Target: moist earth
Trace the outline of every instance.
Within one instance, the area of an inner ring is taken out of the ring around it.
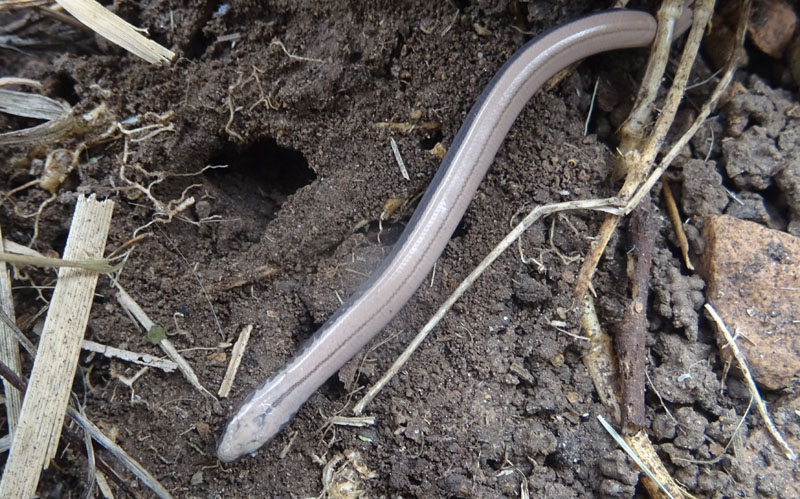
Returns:
[[[56,256],[63,248],[77,194],[95,193],[116,202],[108,248],[118,248],[137,232],[148,232],[127,260],[118,282],[169,335],[209,390],[215,393],[225,372],[232,344],[247,325],[255,327],[230,396],[216,401],[196,391],[182,376],[150,369],[129,386],[139,367],[90,353],[82,353],[74,389],[87,415],[178,497],[310,497],[323,493],[323,467],[338,471],[325,493],[341,498],[349,485],[370,497],[520,497],[522,487],[538,497],[636,496],[644,493],[637,469],[596,421],[606,414],[582,360],[585,350],[573,291],[582,256],[587,254],[603,215],[577,211],[539,221],[486,271],[365,411],[376,423],[363,428],[325,424],[330,415],[348,415],[356,399],[381,376],[434,311],[532,205],[613,196],[620,185],[611,179],[616,129],[629,107],[648,52],[642,50],[596,56],[532,99],[518,119],[429,281],[381,334],[316,393],[278,437],[253,456],[226,465],[215,458],[215,443],[237,403],[292,355],[377,266],[397,238],[440,162],[439,147],[448,147],[473,102],[498,68],[534,34],[602,6],[592,2],[306,2],[156,2],[117,1],[112,9],[182,56],[170,67],[152,67],[97,37],[45,19],[28,27],[25,35],[56,43],[22,52],[0,51],[5,74],[41,80],[44,94],[66,100],[81,114],[105,105],[97,130],[56,145],[2,150],[4,192],[40,176],[48,151],[70,147],[120,121],[127,130],[153,123],[169,129],[156,134],[123,135],[91,146],[40,215],[34,249]],[[670,473],[696,496],[783,496],[797,477],[752,415],[739,427],[750,398],[739,378],[725,377],[709,322],[701,313],[703,281],[684,267],[658,192],[653,204],[660,226],[654,263],[648,333],[647,429]],[[786,111],[797,106],[796,93],[768,75],[742,73],[736,78],[747,90],[710,119],[669,174],[685,218],[726,213],[798,234],[798,119]],[[88,340],[161,356],[117,303],[112,282],[102,278],[86,335]],[[628,299],[624,256],[630,248],[625,228],[612,240],[593,281],[602,320],[616,324]],[[27,335],[39,330],[55,272],[31,270],[14,283],[18,322]],[[39,483],[42,497],[76,497],[86,492],[86,463],[79,449],[65,447]],[[27,245],[33,239],[35,211],[51,194],[36,185],[10,196],[0,212],[4,237]],[[795,390],[764,394],[790,438],[798,435]],[[187,193],[195,202],[169,219],[154,215]],[[594,84],[598,78],[602,104],[583,133]],[[410,175],[404,180],[389,141],[394,139]],[[3,131],[32,124],[3,115]],[[690,225],[692,247],[702,252],[698,229]],[[701,86],[690,95],[701,102],[709,90]],[[714,73],[700,62],[697,81]],[[732,451],[717,459],[738,428]]]

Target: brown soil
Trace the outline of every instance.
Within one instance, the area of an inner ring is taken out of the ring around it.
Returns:
[[[646,51],[607,54],[588,61],[553,88],[536,96],[518,119],[457,232],[439,262],[432,284],[424,286],[364,355],[357,357],[316,393],[279,437],[255,455],[224,466],[215,459],[216,440],[232,410],[248,391],[285,362],[382,260],[439,164],[433,145],[450,143],[475,98],[501,64],[533,34],[598,6],[590,2],[327,2],[234,0],[224,14],[220,4],[195,0],[178,7],[174,2],[115,2],[116,12],[183,56],[172,68],[155,68],[101,40],[44,19],[24,34],[56,45],[0,53],[4,74],[43,80],[47,96],[64,98],[84,113],[104,103],[115,121],[140,116],[142,125],[169,111],[173,130],[127,145],[127,177],[143,184],[151,181],[131,165],[150,172],[192,173],[208,165],[227,165],[192,177],[169,177],[152,190],[161,202],[177,199],[191,183],[196,203],[169,224],[155,224],[128,261],[119,281],[157,323],[163,324],[207,388],[216,393],[228,362],[229,347],[246,324],[256,326],[230,398],[215,403],[193,389],[180,375],[150,370],[129,389],[116,378],[136,374],[137,366],[83,353],[74,388],[88,415],[178,497],[306,497],[321,494],[323,465],[348,450],[357,452],[349,467],[369,497],[518,497],[523,480],[534,497],[631,496],[643,493],[636,469],[596,421],[605,412],[582,361],[585,345],[550,325],[562,320],[572,333],[581,333],[572,292],[581,257],[587,253],[602,216],[579,212],[537,224],[523,237],[525,255],[539,259],[542,268],[522,263],[518,251],[509,251],[490,268],[366,411],[377,420],[370,428],[325,427],[326,416],[349,413],[352,391],[374,383],[443,300],[504,235],[518,211],[534,204],[613,195],[619,186],[609,180],[616,129],[644,63]],[[662,218],[652,283],[647,372],[663,400],[649,390],[647,412],[651,436],[672,474],[696,496],[781,495],[796,477],[752,415],[739,432],[756,459],[727,458],[705,466],[729,440],[750,400],[739,379],[725,379],[709,324],[700,315],[703,282],[682,267],[669,222]],[[738,146],[755,155],[758,148],[725,141],[727,123],[718,116],[692,144],[693,158],[706,158],[709,130],[716,132],[710,157],[726,167],[677,165],[672,179],[686,217],[730,211],[785,230],[792,219],[771,178],[779,172],[732,170]],[[114,249],[155,216],[155,204],[121,180],[122,139],[90,148],[43,214],[34,247],[45,253],[61,252],[77,193],[96,193],[117,202],[109,246]],[[117,304],[109,279],[101,279],[86,338],[113,346],[160,355]],[[619,320],[625,300],[625,253],[629,249],[624,230],[610,246],[594,280],[601,316],[610,325]],[[79,497],[85,490],[85,460],[77,449],[65,448],[39,484],[42,497]],[[13,196],[0,211],[4,236],[28,244],[33,233],[32,219],[20,216],[34,211],[49,195],[35,186]],[[36,177],[46,153],[13,148],[1,151],[3,191]],[[749,119],[748,140],[769,139],[774,145],[798,120],[769,121],[757,104],[739,103],[735,110]],[[33,335],[43,301],[22,281],[15,294],[19,323]],[[791,102],[792,95],[771,90],[782,81],[741,75],[742,84],[768,102]],[[612,105],[594,116],[589,136],[583,137],[583,124],[598,75]],[[764,393],[774,411],[790,411],[793,395]],[[378,229],[383,205],[393,198],[409,201]],[[395,138],[412,178],[403,180],[388,143]],[[37,270],[30,275],[37,285],[52,285],[54,273]],[[743,191],[744,205],[731,203],[722,186]],[[383,122],[419,124],[407,133],[377,125]],[[800,428],[787,412],[780,426],[794,436]],[[32,124],[3,116],[2,131]],[[532,384],[509,369],[517,363],[534,375]],[[264,265],[274,270],[265,277],[257,270]]]

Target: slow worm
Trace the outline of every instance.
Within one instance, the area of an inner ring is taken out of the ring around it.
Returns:
[[[217,451],[220,460],[228,462],[255,451],[274,437],[318,388],[377,334],[408,301],[431,270],[465,212],[514,121],[533,94],[552,76],[569,65],[594,54],[619,49],[648,46],[656,34],[656,20],[648,13],[625,10],[614,10],[592,14],[548,31],[532,40],[515,53],[493,78],[474,104],[428,188],[400,238],[382,264],[348,301],[341,306],[290,361],[247,396],[227,425]]]

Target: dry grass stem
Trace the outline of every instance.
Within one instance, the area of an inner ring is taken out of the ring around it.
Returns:
[[[655,159],[660,150],[681,100],[704,31],[713,10],[714,0],[704,0],[695,5],[694,20],[671,88],[651,133],[646,135],[649,118],[655,106],[654,100],[661,82],[669,51],[669,42],[672,36],[671,25],[683,10],[683,0],[674,0],[663,3],[659,14],[659,30],[655,41],[646,73],[635,108],[622,131],[622,141],[620,147],[620,170],[627,176],[618,194],[619,198],[627,203],[626,214],[630,213],[635,206],[630,200],[636,198],[638,204],[645,194],[640,192],[642,184],[646,181]],[[594,244],[581,267],[575,288],[575,296],[581,298],[589,288],[591,279],[605,249],[620,221],[619,216],[606,216],[599,230]]]
[[[639,460],[649,472],[643,478],[643,483],[651,498],[668,497],[668,496],[693,498],[679,483],[675,481],[669,473],[662,460],[653,446],[646,431],[642,430],[633,435],[623,437],[625,441],[636,455]],[[650,477],[655,476],[655,481]]]
[[[61,268],[38,347],[27,393],[23,403],[19,421],[0,486],[0,497],[31,497],[35,494],[41,470],[48,467],[50,461],[55,455],[68,402],[81,344],[94,296],[98,274],[81,269]],[[102,256],[113,210],[113,201],[98,202],[93,196],[87,199],[81,196],[78,200],[64,254],[67,259],[97,258]]]
[[[70,113],[72,108],[68,104],[42,95],[3,89],[0,87],[0,112],[22,117],[46,120],[54,120],[65,116]]]
[[[73,115],[71,111],[39,125],[23,129],[0,133],[0,145],[24,145],[37,146],[43,144],[55,144],[65,138],[79,135],[107,125],[109,117],[109,113],[106,106],[102,104],[96,108],[79,116]],[[88,144],[82,144],[77,148],[86,147]]]
[[[747,365],[746,360],[737,345],[726,325],[722,319],[711,304],[707,303],[703,306],[708,312],[716,324],[718,329],[726,339],[727,343],[723,348],[730,348],[733,355],[736,360],[753,399],[760,414],[769,432],[781,448],[788,459],[795,460],[797,456],[775,426],[760,395]]]
[[[15,85],[24,86],[40,89],[42,88],[41,82],[31,79],[19,77],[0,77],[0,88],[7,86]]]
[[[375,418],[373,417],[362,416],[358,417],[333,416],[328,419],[328,423],[333,425],[357,427],[363,427],[374,426],[375,422]]]
[[[401,174],[406,181],[410,180],[410,178],[403,159],[396,142],[393,137],[390,137],[390,144],[394,155],[399,167]]]
[[[91,436],[89,432],[83,431],[83,437],[84,449],[87,459],[87,468],[86,488],[87,486],[86,497],[89,498],[94,497],[95,480],[97,475],[97,461]],[[73,394],[73,404],[77,407],[76,412],[85,417],[83,409],[78,403],[77,397]]]
[[[623,439],[602,416],[598,414],[597,419],[623,450],[647,476],[654,486],[648,489],[652,497],[666,497],[671,499],[683,497],[685,493],[670,477],[649,441],[646,435],[642,432],[635,438]],[[630,440],[640,449],[649,449],[644,453],[645,459],[629,444]],[[657,468],[658,476],[653,469],[654,464]]]
[[[170,495],[159,482],[136,461],[132,458],[120,447],[105,435],[90,421],[80,412],[67,405],[66,414],[82,428],[86,434],[108,450],[130,471],[154,492],[159,498],[170,498]],[[28,382],[9,369],[7,365],[0,363],[0,374],[6,380],[13,384],[18,391],[26,392]],[[116,483],[132,497],[138,497],[127,483],[120,478],[113,469],[102,460],[97,460],[97,464],[100,469],[113,478]],[[73,445],[80,444],[79,438],[67,425],[62,429],[68,441]],[[16,495],[12,497],[26,498],[29,496]]]
[[[126,350],[117,348],[88,340],[84,340],[81,345],[81,349],[98,353],[108,358],[114,358],[144,366],[156,368],[168,373],[172,372],[178,368],[176,363],[166,359],[156,357],[145,353]]]
[[[726,91],[732,80],[737,67],[738,48],[743,46],[751,4],[751,0],[744,0],[740,11],[740,15],[732,51],[728,57],[726,68],[708,100],[704,103],[697,117],[689,128],[672,146],[661,160],[658,166],[650,175],[630,200],[625,211],[627,215],[653,187],[680,152],[688,143],[703,124],[714,108],[722,95]]]
[[[66,13],[62,7],[57,4],[49,2],[50,6],[39,6],[35,7],[35,10],[42,15],[49,18],[67,25],[71,26],[77,30],[83,31],[87,33],[94,33],[94,31],[90,28],[72,16]]]
[[[1,437],[0,438],[0,453],[2,453],[6,452],[10,449],[12,437],[12,435],[8,434]]]
[[[21,361],[18,342],[14,330],[4,323],[0,321],[0,360],[16,373],[21,373]],[[5,397],[5,403],[9,434],[13,435],[16,429],[22,405],[22,394],[8,382],[4,380],[3,384]],[[0,261],[0,307],[13,323],[15,315],[13,297],[11,287],[11,281],[6,264]],[[0,231],[0,251],[4,251],[2,234]]]
[[[29,128],[0,133],[0,145],[53,144],[57,142],[62,138],[71,134],[76,128],[81,129],[80,121],[86,119],[88,115],[78,118],[72,116],[72,108],[62,102],[40,95],[8,90],[0,89],[0,111],[19,116],[46,120],[46,122]]]
[[[156,478],[151,475],[142,465],[130,456],[112,440],[108,437],[95,425],[72,407],[67,407],[67,414],[86,432],[98,443],[110,452],[132,473],[136,476],[156,494],[160,499],[169,499],[172,497]]]
[[[87,260],[68,260],[64,259],[39,256],[21,255],[12,253],[0,252],[0,262],[6,262],[15,265],[26,265],[39,267],[56,268],[77,268],[96,273],[104,274],[114,272],[120,268],[120,265],[111,266],[107,259]]]
[[[48,0],[5,0],[0,3],[0,11],[5,10],[12,10],[30,8],[49,4],[52,1]]]
[[[191,366],[180,354],[174,346],[168,339],[164,338],[159,343],[159,345],[169,358],[177,364],[179,369],[184,376],[197,390],[215,400],[217,398],[211,393],[200,383],[199,379]],[[113,283],[118,290],[117,299],[122,308],[132,315],[141,325],[145,331],[149,331],[156,325],[136,302],[121,286],[118,282]]]
[[[618,213],[618,201],[614,198],[606,199],[565,202],[536,207],[516,226],[503,239],[464,280],[423,327],[386,373],[359,401],[353,409],[353,414],[360,415],[366,406],[380,391],[383,387],[402,367],[431,331],[439,322],[460,297],[465,293],[476,279],[511,245],[536,221],[545,216],[565,210],[587,209]]]
[[[63,119],[53,120],[28,128],[0,133],[0,146],[15,146],[34,145],[44,143],[55,143],[68,136],[72,133],[75,128],[75,121],[73,117],[69,116]]]
[[[101,36],[152,64],[167,64],[175,58],[175,54],[171,51],[141,34],[139,30],[118,16],[109,11],[96,1],[92,0],[56,0],[56,2],[77,19]]]
[[[684,0],[666,0],[662,2],[657,15],[658,23],[658,30],[654,41],[652,45],[647,67],[641,82],[634,107],[620,131],[621,140],[619,150],[623,159],[622,174],[629,174],[629,168],[637,166],[626,164],[626,156],[631,153],[636,153],[644,144],[652,115],[656,107],[655,103],[669,58],[669,54],[676,24],[684,9]]]
[[[2,246],[4,249],[3,253],[9,254],[10,253],[35,257],[39,257],[44,258],[42,254],[34,249],[15,242],[7,238],[3,238],[2,242]]]
[[[621,149],[621,160],[625,164],[626,178],[620,197],[628,200],[635,189],[645,178],[662,146],[683,97],[690,73],[698,52],[701,40],[713,12],[714,0],[703,0],[694,6],[694,19],[680,61],[664,103],[660,110],[652,131],[637,149]],[[630,126],[623,127],[623,141],[628,137],[643,137],[648,123],[640,122],[636,127]],[[684,0],[675,0],[678,5],[678,16],[682,12]],[[652,100],[641,103],[643,107],[651,107],[655,104]],[[659,79],[663,78],[663,68],[661,68]],[[668,58],[668,46],[663,56]],[[655,94],[647,97],[655,98]]]
[[[581,319],[581,323],[586,335],[592,342],[583,357],[583,362],[593,382],[596,391],[602,403],[617,425],[621,422],[621,395],[619,389],[619,381],[617,371],[617,362],[611,337],[603,330],[596,312],[593,297],[589,294],[585,294],[583,298],[583,311]]]
[[[595,82],[590,102],[590,106],[584,124],[584,128],[583,135],[586,136],[588,135],[589,128],[594,110],[600,79],[598,78]]]
[[[101,496],[107,499],[114,499],[113,491],[103,473],[97,473],[96,478],[96,482]]]
[[[227,398],[230,393],[237,372],[248,343],[254,326],[248,323],[242,330],[236,342],[233,347],[230,360],[227,367],[226,372],[218,392],[219,398]]]

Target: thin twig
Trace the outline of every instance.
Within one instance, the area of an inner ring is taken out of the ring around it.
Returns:
[[[320,59],[310,58],[296,55],[289,52],[285,46],[279,39],[275,38],[270,42],[270,46],[275,45],[281,48],[285,55],[291,59],[303,61],[312,62],[323,63],[324,61]]]
[[[728,60],[725,71],[711,95],[703,105],[695,120],[686,132],[678,139],[664,156],[659,165],[639,188],[626,207],[626,214],[630,213],[636,205],[661,177],[674,160],[699,129],[715,107],[722,94],[726,91],[732,80],[735,72],[738,67],[738,48],[743,45],[751,6],[751,0],[744,0],[741,9],[735,40],[731,52],[728,56]]]
[[[738,364],[750,392],[755,402],[757,408],[769,432],[782,449],[787,458],[794,461],[797,457],[795,453],[784,439],[773,423],[750,372],[745,359],[739,348],[724,322],[711,304],[707,303],[703,306],[708,312],[727,341],[726,347],[730,347],[732,353]]]
[[[662,176],[662,185],[663,199],[672,223],[673,229],[679,244],[685,264],[688,270],[694,271],[695,269],[691,261],[689,254],[689,245],[680,217],[677,206],[667,179]]]
[[[595,82],[593,89],[592,97],[591,98],[590,105],[584,125],[584,129],[583,134],[584,136],[588,135],[589,126],[594,109],[598,89],[599,85],[599,77]]]
[[[621,416],[622,432],[627,435],[633,434],[646,426],[645,405],[644,397],[646,360],[645,341],[647,322],[646,316],[649,291],[649,279],[657,227],[650,216],[650,201],[646,200],[638,206],[631,216],[630,227],[633,250],[628,256],[628,276],[631,283],[631,301],[625,308],[624,315],[614,336],[621,384]]]
[[[184,376],[197,390],[215,400],[218,399],[204,387],[193,369],[186,359],[178,353],[171,341],[165,338],[158,343],[160,348],[178,365],[178,368]],[[114,284],[118,291],[116,296],[119,303],[122,308],[132,314],[141,325],[145,331],[150,331],[156,324],[151,320],[147,314],[138,304],[121,286],[117,281]]]
[[[67,259],[44,257],[37,257],[26,255],[21,255],[12,253],[0,252],[0,261],[10,263],[16,265],[25,265],[49,268],[77,268],[103,274],[116,272],[121,266],[119,265],[113,266],[109,264],[107,259],[67,260]]]
[[[231,357],[222,382],[218,391],[219,398],[227,398],[233,385],[234,380],[247,346],[254,326],[248,323],[242,330],[239,337],[234,345],[231,353]]]
[[[683,0],[663,4],[659,14],[659,29],[635,110],[623,131],[623,142],[620,147],[620,159],[621,169],[626,175],[624,183],[617,196],[626,202],[626,214],[630,213],[635,205],[632,199],[638,204],[644,195],[640,187],[646,178],[660,149],[680,103],[703,33],[713,10],[714,0],[705,0],[695,7],[694,20],[673,83],[652,132],[643,139],[650,113],[654,107],[653,101],[668,55],[668,42],[672,36],[671,25],[683,10]],[[620,222],[620,217],[606,216],[599,230],[594,243],[579,272],[575,287],[575,296],[581,298],[589,288],[593,274],[607,245]],[[652,57],[656,53],[662,54],[657,57]],[[647,192],[653,187],[651,183]]]
[[[167,359],[157,357],[149,354],[121,349],[89,340],[82,340],[81,349],[98,353],[108,358],[115,358],[143,366],[156,368],[168,373],[172,372],[178,367],[176,363]]]
[[[600,401],[613,418],[615,424],[620,424],[621,420],[620,398],[616,356],[613,346],[613,340],[603,329],[594,304],[594,299],[590,293],[586,293],[582,299],[583,311],[580,322],[585,334],[591,341],[583,356],[583,362],[591,378]]]
[[[628,118],[620,130],[621,142],[619,147],[621,156],[624,163],[628,154],[636,154],[643,149],[648,138],[645,134],[649,127],[652,114],[656,107],[655,102],[669,58],[669,50],[673,39],[675,26],[684,9],[684,0],[664,0],[661,5],[657,14],[658,24],[656,36],[651,47],[650,55],[647,66],[638,91],[636,102]],[[628,174],[638,165],[634,164],[624,164],[625,168],[624,173]]]
[[[537,220],[549,214],[567,210],[586,209],[617,213],[617,202],[615,198],[557,203],[536,207],[515,227],[504,238],[464,280],[423,327],[409,345],[384,375],[364,396],[353,408],[353,413],[359,415],[363,412],[364,408],[380,391],[383,387],[402,367],[408,359],[453,305],[482,273],[492,263],[526,230]]]
[[[97,461],[91,436],[88,432],[84,432],[84,441],[85,453],[87,457],[87,489],[84,495],[84,499],[94,499],[95,485],[97,473]],[[82,407],[78,403],[77,397],[73,392],[72,396],[73,402],[77,408],[78,413],[85,417]]]

